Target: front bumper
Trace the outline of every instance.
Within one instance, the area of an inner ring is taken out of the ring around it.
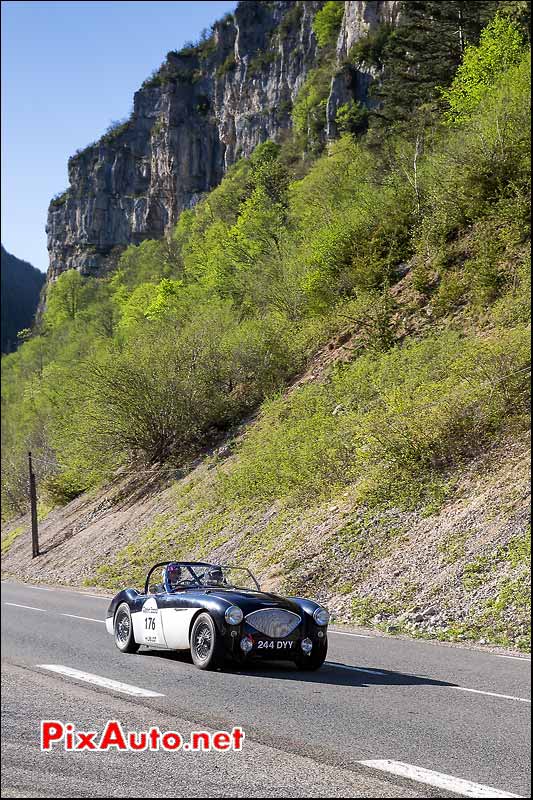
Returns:
[[[273,638],[259,632],[245,621],[239,625],[228,627],[225,633],[226,648],[229,654],[240,660],[257,658],[267,660],[293,660],[304,655],[301,644],[304,639],[309,639],[312,643],[312,653],[327,647],[327,627],[306,625],[300,624],[288,637],[278,638]],[[244,637],[252,642],[252,649],[245,653],[241,648],[241,642]]]

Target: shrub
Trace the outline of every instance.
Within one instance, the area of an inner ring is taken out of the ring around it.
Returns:
[[[60,192],[53,196],[52,200],[50,201],[50,205],[54,207],[60,207],[65,204],[67,199],[69,195],[69,190],[67,189],[61,192]]]
[[[446,475],[516,420],[521,420],[527,406],[528,331],[522,327],[488,339],[441,334],[380,355],[365,355],[332,375],[331,382],[299,388],[287,398],[276,399],[263,406],[260,422],[247,434],[234,467],[220,478],[220,490],[224,497],[245,503],[276,498],[296,499],[333,496],[341,487],[356,483],[361,500],[369,504],[413,505],[441,490]]]
[[[337,0],[328,0],[320,10],[316,14],[313,21],[313,29],[320,47],[333,47],[336,43],[339,33],[344,13],[344,3]]]
[[[110,142],[115,140],[129,129],[131,121],[131,116],[120,120],[115,120],[110,123],[105,133],[100,140],[102,142]]]
[[[332,71],[331,65],[327,63],[310,71],[293,104],[292,119],[296,132],[304,136],[308,147],[317,153],[321,147],[326,124],[326,117],[327,99],[329,94]]]
[[[461,302],[466,299],[470,286],[467,277],[462,270],[451,270],[443,275],[434,299],[433,306],[435,312],[439,317],[448,314],[456,309]]]
[[[217,67],[216,71],[216,75],[218,78],[222,77],[236,68],[235,52],[232,49],[223,62]]]
[[[287,35],[292,33],[299,27],[303,14],[303,4],[301,0],[297,0],[292,3],[288,11],[284,14],[278,27],[278,32],[281,39],[284,39]]]
[[[447,119],[451,122],[457,124],[468,121],[490,87],[494,84],[501,74],[522,60],[524,53],[522,37],[517,25],[506,16],[497,13],[493,20],[488,24],[481,34],[480,45],[467,47],[461,64],[449,89],[442,90],[442,95],[449,105]]]
[[[165,77],[160,69],[155,69],[152,73],[147,79],[145,79],[141,85],[141,89],[148,89],[157,87],[162,85],[165,81]]]
[[[383,64],[383,58],[385,47],[393,30],[392,26],[386,23],[382,23],[373,30],[369,31],[366,35],[361,37],[350,49],[348,56],[348,63],[362,63],[371,66],[382,68]]]
[[[348,133],[358,135],[364,133],[368,125],[368,110],[363,104],[353,100],[338,107],[336,114],[335,121],[338,129],[340,133]]]
[[[271,63],[273,63],[276,57],[275,51],[271,48],[267,50],[258,50],[250,61],[248,67],[248,71],[250,75],[258,75],[267,70]]]

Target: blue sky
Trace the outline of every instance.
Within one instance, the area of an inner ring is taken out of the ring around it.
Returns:
[[[132,107],[133,95],[145,78],[162,63],[167,52],[199,37],[201,31],[236,6],[236,2],[198,0],[157,2],[110,0],[46,1],[2,0],[2,212],[1,241],[7,250],[44,271],[48,265],[45,230],[47,207],[52,196],[67,187],[67,159],[75,150],[99,138],[111,121],[126,118]]]

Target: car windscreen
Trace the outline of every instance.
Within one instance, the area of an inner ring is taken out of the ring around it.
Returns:
[[[258,582],[249,569],[241,567],[225,566],[213,566],[199,567],[195,566],[194,571],[202,586],[209,588],[219,588],[240,589],[258,591],[260,588]]]

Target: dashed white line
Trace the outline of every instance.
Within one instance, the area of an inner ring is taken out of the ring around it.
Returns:
[[[359,761],[362,765],[383,771],[428,785],[455,793],[466,797],[481,798],[518,798],[522,796],[438,772],[402,762],[386,759],[384,760],[369,760]]]
[[[526,657],[509,655],[503,654],[492,654],[497,657],[516,660],[531,664],[531,659]]]
[[[339,631],[330,629],[327,633],[331,634],[341,635],[361,638],[375,638],[374,636],[354,633],[348,632]]]
[[[45,609],[44,609],[33,607],[26,605],[19,604],[10,602],[4,602],[4,605],[12,606],[26,609],[38,611],[47,613]]]
[[[13,606],[20,608],[42,612],[44,613],[57,614],[59,615],[82,620],[95,622],[105,624],[105,620],[93,618],[61,612],[23,605],[9,602],[5,602],[4,605]]]
[[[492,692],[473,689],[467,687],[463,687],[450,685],[449,688],[466,692],[473,693],[500,698],[508,700],[531,703],[531,700],[525,698]],[[384,676],[388,674],[387,672],[375,669],[358,667],[338,663],[334,662],[326,661],[324,665],[336,668],[352,671]]]
[[[531,703],[530,699],[513,696],[486,691],[479,690],[463,687],[458,686],[449,687],[461,691],[473,693],[490,696],[511,700],[523,702],[527,703]]]
[[[70,590],[66,588],[48,587],[25,584],[18,584],[26,589],[30,589],[60,593],[71,593],[80,595],[86,597],[96,598],[110,600],[113,598],[109,595],[94,594],[76,590]],[[1,581],[2,585],[14,585],[9,582]]]
[[[48,587],[44,587],[29,585],[25,587],[27,588],[34,589],[42,591],[54,591],[52,588]]]
[[[81,681],[102,687],[103,688],[129,695],[145,697],[163,697],[163,694],[131,685],[94,674],[75,669],[61,665],[51,664],[37,664],[38,668],[47,670]]]
[[[61,613],[62,616],[88,621],[91,621],[99,623],[105,624],[105,620],[98,619],[94,618],[89,618],[82,616],[71,614],[65,613]]]

